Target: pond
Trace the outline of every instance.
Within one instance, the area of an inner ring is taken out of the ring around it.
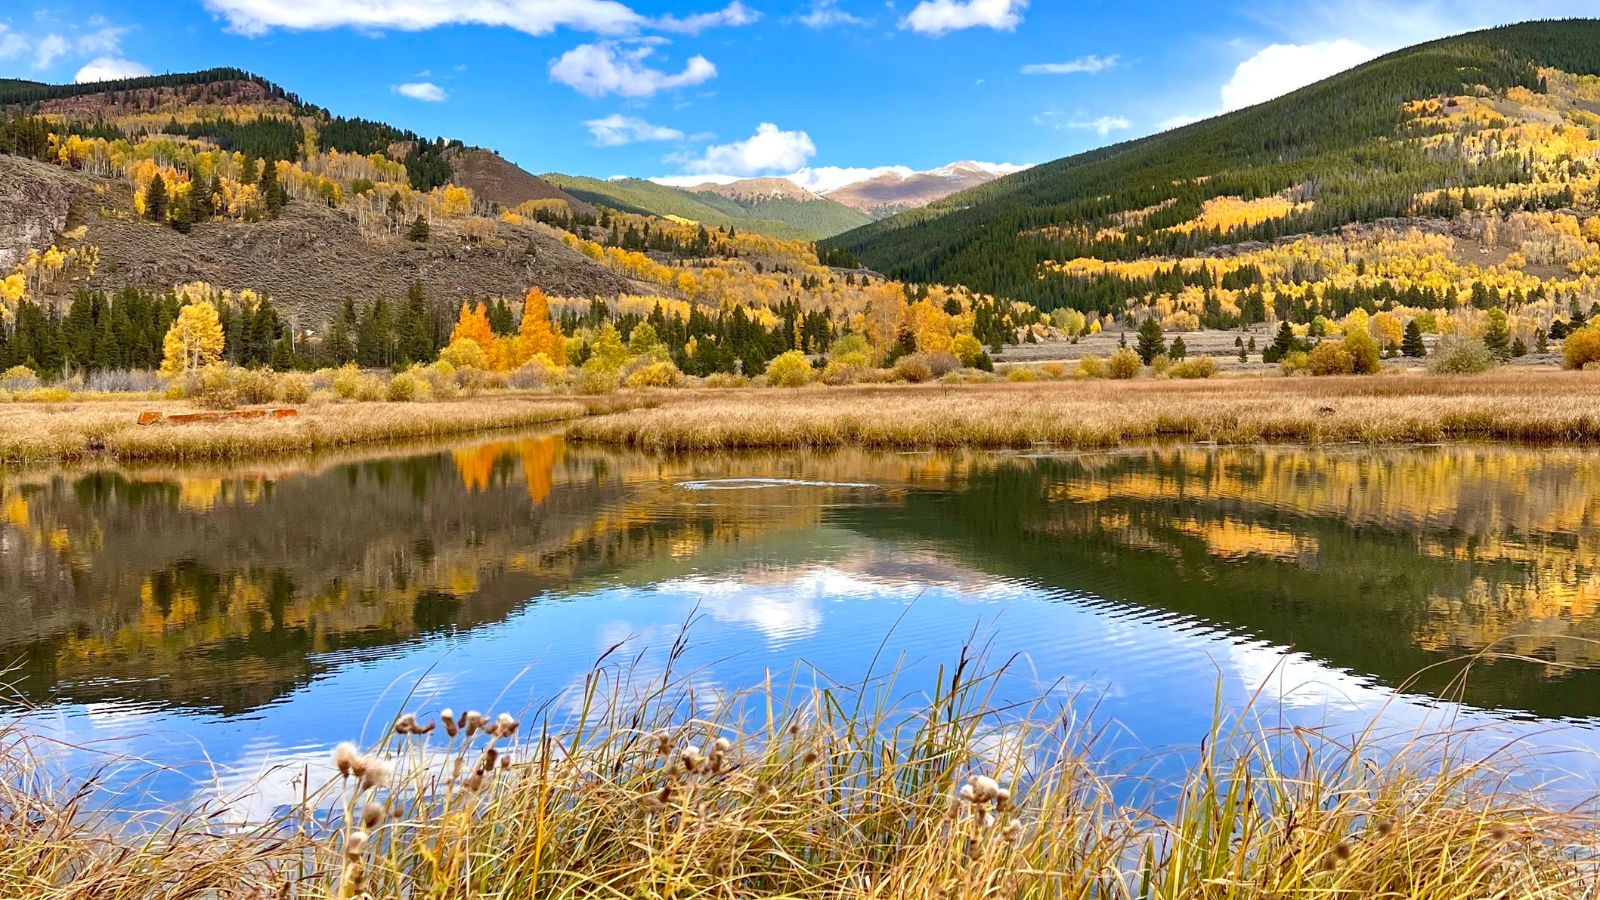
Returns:
[[[402,709],[527,709],[580,683],[596,659],[619,642],[644,665],[658,665],[688,623],[688,650],[679,664],[708,697],[778,678],[849,680],[894,667],[906,688],[926,688],[972,644],[1009,666],[1002,695],[1059,694],[1114,727],[1117,745],[1143,753],[1194,744],[1206,734],[1215,709],[1267,703],[1275,720],[1353,730],[1379,715],[1399,732],[1448,726],[1550,752],[1560,772],[1600,776],[1600,614],[1600,451],[1496,446],[1273,448],[1149,447],[1102,453],[785,453],[664,457],[571,445],[555,432],[457,444],[207,468],[90,466],[0,473],[0,658],[11,666],[4,702],[35,731],[68,741],[73,764],[88,770],[112,754],[146,802],[222,798],[259,812],[293,800],[304,765],[320,766],[334,742],[377,738]]]

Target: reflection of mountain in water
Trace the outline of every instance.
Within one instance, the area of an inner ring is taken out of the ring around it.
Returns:
[[[1103,597],[1109,607],[1181,614],[1310,654],[1335,666],[1397,686],[1428,667],[1490,648],[1557,665],[1503,659],[1478,665],[1459,696],[1476,705],[1555,716],[1600,715],[1600,672],[1578,670],[1600,662],[1600,530],[1600,455],[1585,451],[1479,447],[1451,447],[1407,450],[1250,450],[1170,449],[1052,459],[1017,459],[972,467],[955,478],[952,491],[910,493],[905,510],[890,517],[871,509],[850,513],[851,524],[865,532],[934,542],[956,559],[989,572]],[[1414,688],[1437,694],[1457,691],[1450,683],[1462,668],[1453,664],[1425,672]]]
[[[358,654],[503,620],[536,596],[734,571],[761,590],[763,609],[710,609],[717,617],[758,622],[781,636],[828,629],[825,618],[781,605],[797,574],[819,560],[888,582],[952,585],[974,595],[999,579],[1019,579],[1101,599],[1108,612],[1177,613],[1309,654],[1338,667],[1396,686],[1429,665],[1496,644],[1529,657],[1582,666],[1600,658],[1600,545],[1595,505],[1600,493],[1600,453],[1477,446],[1403,450],[1159,450],[1037,458],[981,454],[785,454],[665,458],[570,449],[550,434],[429,453],[289,469],[109,470],[13,475],[0,482],[0,657],[22,662],[14,677],[28,699],[152,701],[235,712],[263,705]],[[1553,715],[1595,715],[1600,675],[1531,662],[1499,661],[1475,673],[1464,694],[1473,704]],[[1454,667],[1426,674],[1419,689],[1443,693]]]

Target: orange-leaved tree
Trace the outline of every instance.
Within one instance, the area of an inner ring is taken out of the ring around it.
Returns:
[[[526,294],[518,336],[516,363],[522,365],[541,353],[555,366],[565,366],[565,341],[558,325],[552,320],[547,296],[539,288],[533,287]]]

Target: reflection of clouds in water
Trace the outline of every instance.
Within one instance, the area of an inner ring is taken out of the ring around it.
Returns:
[[[739,490],[753,490],[798,487],[852,489],[874,489],[880,486],[870,483],[817,481],[783,478],[727,478],[680,482],[676,485],[682,489],[694,491]]]
[[[1327,712],[1375,714],[1391,702],[1392,693],[1380,689],[1346,671],[1312,660],[1303,653],[1289,652],[1261,641],[1214,641],[1218,653],[1214,656],[1223,677],[1234,677],[1247,694],[1260,696],[1262,709],[1322,710]]]

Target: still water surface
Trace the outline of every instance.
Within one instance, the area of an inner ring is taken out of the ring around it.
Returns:
[[[656,664],[691,618],[688,668],[704,694],[756,685],[766,673],[856,680],[880,648],[907,686],[926,687],[975,635],[997,661],[1020,653],[1002,692],[1020,698],[1046,690],[1092,703],[1123,746],[1150,750],[1191,745],[1205,735],[1216,699],[1235,709],[1257,694],[1284,721],[1352,730],[1379,713],[1399,731],[1447,725],[1560,753],[1560,771],[1600,778],[1600,614],[1600,451],[1479,446],[1299,449],[1150,448],[1098,454],[878,453],[652,456],[569,445],[556,433],[424,449],[212,468],[87,468],[0,472],[0,658],[12,665],[9,707],[35,730],[69,740],[82,768],[108,752],[159,767],[137,781],[153,800],[233,797],[251,785],[251,806],[264,810],[295,796],[293,776],[341,739],[375,738],[398,709],[525,709],[578,683],[599,654],[620,641]],[[1463,681],[1461,659],[1490,648],[1508,656],[1479,662]]]

